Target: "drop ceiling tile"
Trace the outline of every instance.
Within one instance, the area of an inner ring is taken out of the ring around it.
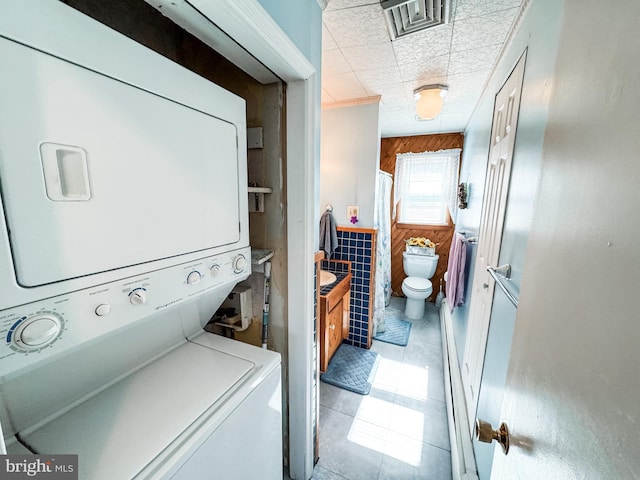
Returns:
[[[325,88],[322,88],[321,101],[321,103],[332,103],[336,101],[326,90]]]
[[[402,123],[409,124],[413,122],[412,115],[406,110],[404,111],[391,111],[385,115],[385,120],[389,123]]]
[[[418,85],[422,84],[423,80],[425,79],[437,77],[446,77],[449,63],[449,55],[440,55],[442,56],[435,57],[425,60],[406,61],[398,64],[404,82],[413,82]]]
[[[476,101],[474,100],[460,101],[449,99],[448,96],[445,100],[443,107],[442,114],[463,114],[470,115],[475,107]]]
[[[379,44],[370,44],[359,46],[348,47],[342,48],[342,53],[354,71],[368,70],[375,69],[384,68],[390,65],[396,65],[396,61],[390,40]]]
[[[477,48],[481,46],[500,44],[504,42],[519,8],[510,9],[479,17],[473,17],[462,20],[456,20],[454,24],[451,49],[453,52],[457,52]]]
[[[409,115],[395,116],[386,116],[381,117],[380,126],[383,133],[383,137],[405,136],[408,134],[415,134],[416,128],[414,120]]]
[[[384,86],[402,84],[402,77],[399,68],[395,62],[391,65],[369,70],[364,70],[356,72],[358,77],[365,88],[375,90],[380,89]]]
[[[383,101],[380,105],[380,113],[384,112],[385,115],[390,116],[396,115],[403,116],[407,115],[411,116],[411,110],[409,110],[409,106],[406,104],[399,105],[397,106],[386,104]]]
[[[438,118],[440,119],[440,127],[442,131],[451,132],[461,132],[465,129],[469,119],[471,112],[467,113],[451,114],[442,113]]]
[[[388,112],[401,112],[406,115],[409,109],[410,109],[410,105],[405,97],[385,97],[383,96],[381,104],[381,111]]]
[[[322,52],[330,50],[338,49],[338,46],[334,40],[326,26],[325,26],[323,22],[322,33]]]
[[[402,84],[395,84],[382,86],[376,89],[367,90],[370,95],[381,95],[384,108],[407,108],[410,104],[409,99],[406,94],[406,92]]]
[[[382,9],[378,3],[370,5],[366,5],[359,7],[343,10],[325,11],[323,15],[323,19],[326,26],[333,38],[341,48],[372,44],[378,44],[389,41],[389,37]]]
[[[473,93],[465,92],[462,97],[450,96],[448,94],[444,101],[443,108],[443,113],[450,114],[457,114],[466,112],[470,113],[475,107],[480,97],[479,93]]]
[[[502,45],[500,44],[480,47],[475,49],[459,51],[452,56],[448,72],[451,75],[466,74],[474,72],[491,70],[494,66]]]
[[[427,120],[421,119],[415,115],[413,118],[413,134],[423,134],[438,133],[440,130],[441,116],[436,117],[435,119]]]
[[[476,72],[472,74],[449,76],[449,90],[445,101],[445,105],[470,104],[475,107],[490,73],[491,72]]]
[[[446,25],[427,30],[399,38],[392,43],[398,64],[403,63],[417,61],[423,61],[431,58],[448,54],[451,43],[453,29],[451,25]]]
[[[327,7],[325,11],[326,12],[330,11],[356,7],[368,4],[376,4],[380,2],[380,0],[329,0]]]
[[[327,77],[323,77],[322,85],[329,95],[335,99],[335,101],[341,101],[367,97],[368,95],[353,72]]]
[[[343,73],[351,72],[352,68],[351,67],[343,55],[341,50],[330,50],[322,53],[322,76],[332,76]]]
[[[491,70],[477,72],[456,74],[448,76],[448,81],[450,92],[458,90],[478,90],[482,88]]]
[[[480,16],[490,14],[499,11],[521,6],[523,0],[493,0],[489,1],[485,0],[457,0],[457,4],[455,10],[455,20],[461,20],[470,17]]]

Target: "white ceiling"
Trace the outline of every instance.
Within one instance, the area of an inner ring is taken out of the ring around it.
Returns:
[[[469,119],[518,15],[523,0],[452,0],[450,23],[391,41],[379,0],[329,0],[323,15],[322,76],[322,105],[381,95],[380,119],[383,137],[464,131]],[[435,120],[416,120],[413,91],[421,85],[441,83],[449,86],[442,113]]]

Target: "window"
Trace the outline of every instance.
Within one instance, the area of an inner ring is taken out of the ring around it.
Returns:
[[[396,158],[396,177],[394,199],[394,218],[398,203],[400,203],[398,218],[398,223],[430,225],[447,225],[447,210],[454,219],[457,209],[457,190],[460,149],[451,149],[431,152],[398,154]]]

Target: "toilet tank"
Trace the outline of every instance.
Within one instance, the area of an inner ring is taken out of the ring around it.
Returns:
[[[404,271],[407,276],[414,276],[428,279],[432,278],[435,273],[437,267],[439,256],[437,255],[430,256],[426,255],[412,254],[403,251],[403,261]]]

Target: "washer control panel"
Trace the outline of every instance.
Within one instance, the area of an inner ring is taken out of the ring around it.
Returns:
[[[0,378],[6,375],[93,339],[149,317],[155,313],[196,297],[218,290],[231,290],[236,283],[247,278],[251,272],[250,265],[245,259],[250,257],[249,247],[173,266],[159,270],[32,303],[0,312]]]

